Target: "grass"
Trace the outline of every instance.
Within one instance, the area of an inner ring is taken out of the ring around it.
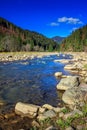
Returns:
[[[87,116],[87,104],[85,104],[82,108],[83,115],[86,116]]]
[[[65,114],[69,112],[69,109],[65,108],[62,110],[60,111],[63,112]]]
[[[85,123],[85,119],[87,116],[87,104],[85,104],[81,109],[81,110],[83,113],[83,115],[79,115],[77,112],[74,116],[68,118],[65,120],[61,118],[60,119],[57,115],[54,119],[49,118],[45,119],[46,120],[41,121],[40,125],[40,129],[38,130],[43,130],[50,126],[51,125],[52,125],[57,128],[61,130],[63,130],[68,127],[71,126],[73,126],[75,129],[77,126],[78,125],[82,125],[84,128],[86,121]],[[71,111],[67,108],[66,108],[61,111],[65,114]],[[87,130],[85,128],[82,130]]]
[[[63,129],[68,127],[71,126],[73,121],[81,117],[81,114],[80,116],[77,112],[73,117],[70,117],[65,120],[61,119],[59,119],[56,121],[57,125],[58,125]]]
[[[30,128],[30,130],[39,130],[35,127],[31,127],[33,128]]]
[[[44,124],[50,124],[51,120],[51,118],[47,118],[43,120],[39,123]]]
[[[78,114],[77,112],[73,117],[70,117],[65,120],[61,118],[60,118],[57,116],[54,118],[53,119],[49,118],[46,119],[38,123],[40,123],[40,128],[34,127],[33,127],[29,130],[44,130],[50,126],[52,125],[57,128],[61,130],[63,130],[68,127],[71,126],[73,126],[75,129],[77,126],[78,125],[82,125],[84,128],[86,121],[85,123],[85,119],[87,115],[87,104],[86,104],[82,107],[81,111],[85,114],[83,116]],[[70,111],[70,110],[66,108],[61,111],[66,114],[66,113]],[[82,129],[85,130],[86,130],[86,128]]]
[[[82,121],[83,117],[86,117],[87,115],[87,104],[85,104],[82,108],[83,116],[78,114],[77,112],[73,117],[70,117],[65,120],[61,119],[61,118],[56,121],[56,122],[59,127],[63,129],[68,127],[72,125],[74,121],[75,122],[76,122],[76,120],[78,125],[78,121],[79,119],[79,124],[84,124],[85,123],[83,119]],[[68,109],[64,109],[61,111],[65,114],[70,111]],[[84,130],[85,130],[85,129],[84,128]]]
[[[87,64],[85,64],[84,67],[87,71]]]
[[[63,129],[70,126],[73,120],[73,118],[67,118],[66,121],[62,119],[58,119],[56,122],[58,126],[59,125],[62,129],[63,127]]]

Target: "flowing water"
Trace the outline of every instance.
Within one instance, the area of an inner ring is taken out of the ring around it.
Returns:
[[[54,60],[59,59],[66,59],[71,57],[68,55],[65,56],[65,58],[62,54],[59,56],[55,55],[51,56],[46,56],[42,58],[35,58],[31,60],[30,59],[25,61],[17,61],[0,63],[0,100],[4,100],[6,103],[10,104],[14,104],[19,101],[41,105],[47,103],[48,103],[55,106],[60,102],[60,100],[58,96],[58,91],[56,90],[56,86],[60,79],[57,79],[54,75],[54,73],[59,71],[60,73],[62,70],[63,74],[70,75],[69,72],[65,71],[64,68],[64,64],[58,62],[54,62]]]

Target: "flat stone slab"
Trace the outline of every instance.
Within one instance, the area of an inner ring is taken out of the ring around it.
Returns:
[[[37,114],[39,107],[39,106],[31,104],[21,103],[23,102],[18,102],[15,107],[15,110],[16,114],[23,116],[28,116],[26,117],[34,118]]]
[[[77,87],[79,84],[79,78],[76,76],[69,76],[69,77],[62,79],[61,80],[57,86],[57,89],[60,90],[66,90],[73,87]]]

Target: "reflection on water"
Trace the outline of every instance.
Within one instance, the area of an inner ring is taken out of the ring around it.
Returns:
[[[19,101],[36,104],[41,105],[47,103],[48,103],[55,106],[59,103],[58,93],[56,89],[56,86],[59,81],[59,80],[54,77],[54,73],[58,71],[62,71],[64,75],[65,74],[69,74],[69,72],[64,71],[63,66],[64,68],[64,64],[53,62],[56,59],[62,59],[63,57],[61,54],[58,58],[58,56],[54,55],[55,56],[48,56],[41,58],[43,59],[36,58],[31,60],[21,61],[8,62],[4,63],[0,63],[0,100],[3,100],[10,104],[12,103],[13,104]],[[65,56],[64,59],[69,58],[69,56]]]

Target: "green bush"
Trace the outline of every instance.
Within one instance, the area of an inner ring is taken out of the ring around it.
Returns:
[[[65,128],[69,126],[70,126],[73,120],[73,118],[68,118],[66,121],[61,119],[57,120],[56,124],[57,122],[57,126],[58,124],[61,128]]]
[[[65,114],[69,112],[69,109],[66,108],[61,111],[62,112]]]

